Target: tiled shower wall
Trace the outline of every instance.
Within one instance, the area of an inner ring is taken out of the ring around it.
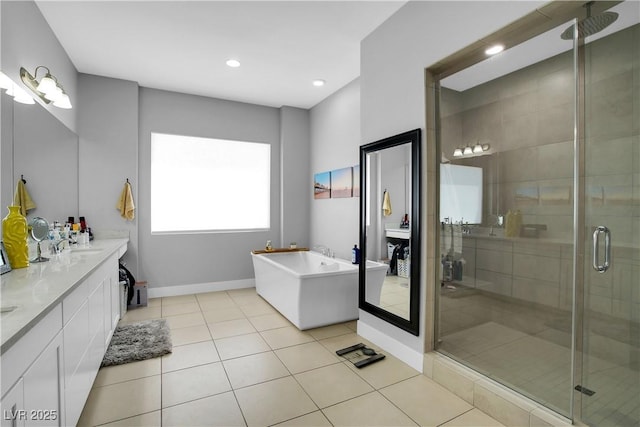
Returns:
[[[573,57],[568,52],[462,92],[446,89],[442,90],[442,152],[457,164],[482,167],[484,172],[483,226],[495,225],[496,215],[516,210],[522,211],[524,224],[536,224],[547,228],[540,231],[539,238],[488,242],[480,239],[465,239],[466,251],[473,249],[473,271],[465,271],[465,276],[488,291],[561,309],[570,309],[570,267],[571,256],[565,247],[571,244],[573,229]],[[638,244],[640,233],[640,55],[637,48],[640,44],[640,25],[635,26],[589,44],[587,49],[586,88],[587,103],[586,120],[586,211],[588,236],[596,225],[605,224],[612,230],[614,263],[610,274],[600,275],[591,270],[587,275],[588,308],[598,314],[639,322],[640,289],[634,281],[639,277]],[[453,160],[453,150],[459,146],[476,144],[490,144],[490,149],[484,156]],[[494,267],[488,259],[497,254],[508,260]]]

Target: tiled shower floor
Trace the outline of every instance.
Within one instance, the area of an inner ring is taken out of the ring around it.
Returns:
[[[172,331],[173,353],[161,358],[100,369],[79,422],[81,426],[109,425],[114,426],[191,426],[202,425],[225,426],[292,425],[320,426],[343,425],[378,426],[501,426],[498,422],[391,355],[382,361],[359,370],[334,354],[336,350],[360,342],[371,344],[356,334],[356,322],[351,322],[300,332],[251,289],[152,299],[148,307],[129,311],[121,322],[125,323],[162,317],[167,319]]]
[[[461,298],[443,296],[442,300],[444,321],[442,326],[448,326],[450,332],[441,334],[439,348],[447,354],[474,367],[481,372],[499,381],[507,381],[509,386],[542,403],[567,414],[572,394],[570,336],[550,326],[558,323],[553,314],[522,308],[515,311],[500,300],[493,301],[485,295],[472,292]],[[583,396],[583,420],[592,425],[607,427],[640,426],[640,399],[638,395],[640,372],[620,363],[589,355],[584,362],[589,377],[582,385],[596,392],[593,396]]]

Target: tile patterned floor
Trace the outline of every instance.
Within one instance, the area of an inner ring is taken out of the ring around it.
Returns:
[[[501,424],[389,354],[383,361],[359,370],[335,354],[336,350],[361,342],[380,350],[356,334],[356,321],[300,332],[251,289],[172,297],[151,300],[148,307],[129,311],[120,322],[126,323],[155,318],[166,318],[172,330],[173,353],[161,358],[100,369],[79,422],[80,426],[262,426],[271,425],[294,426],[441,426],[497,426]]]
[[[410,289],[409,282],[409,278],[396,275],[388,275],[385,278],[381,291],[380,302],[380,306],[388,311],[406,319],[409,319],[409,295]]]

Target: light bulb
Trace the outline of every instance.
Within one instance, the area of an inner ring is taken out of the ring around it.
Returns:
[[[24,104],[34,104],[35,102],[33,98],[25,91],[19,87],[14,87],[14,101],[17,102]]]
[[[504,46],[502,45],[494,45],[485,50],[485,53],[488,55],[494,55],[503,51],[504,50]]]
[[[463,154],[465,155],[469,155],[473,154],[473,151],[470,146],[466,146],[464,149]]]
[[[57,86],[56,87],[45,94],[45,98],[49,100],[54,102],[58,100],[63,94],[63,93],[62,89]]]
[[[69,96],[67,94],[63,93],[62,94],[54,103],[53,101],[53,105],[59,108],[66,109],[71,109],[72,107]]]
[[[57,89],[57,85],[56,81],[52,78],[50,74],[47,74],[40,82],[37,87],[38,91],[48,95],[48,94]]]
[[[473,153],[476,154],[484,152],[482,146],[478,143],[473,147]]]
[[[454,151],[453,156],[455,157],[459,157],[463,156],[463,153],[461,149],[460,148],[456,148]]]
[[[3,73],[0,70],[0,89],[8,89],[12,87],[13,83],[11,79]]]

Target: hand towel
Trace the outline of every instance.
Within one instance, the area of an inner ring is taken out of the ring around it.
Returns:
[[[392,210],[389,193],[385,190],[383,197],[383,203],[382,207],[384,216],[389,216],[392,214]]]
[[[454,255],[458,255],[462,254],[462,237],[463,239],[462,224],[456,224],[451,226],[453,231],[452,234],[452,251]]]
[[[25,184],[21,178],[17,183],[13,202],[14,206],[20,206],[20,211],[23,216],[26,216],[28,210],[36,208],[36,205],[33,201],[27,190]]]
[[[444,224],[441,229],[441,249],[443,252],[453,256],[462,255],[462,241],[463,237],[462,226],[461,224]]]
[[[122,191],[118,202],[116,207],[120,212],[120,214],[124,219],[132,221],[135,216],[135,207],[132,194],[132,189],[130,183],[127,181]]]

